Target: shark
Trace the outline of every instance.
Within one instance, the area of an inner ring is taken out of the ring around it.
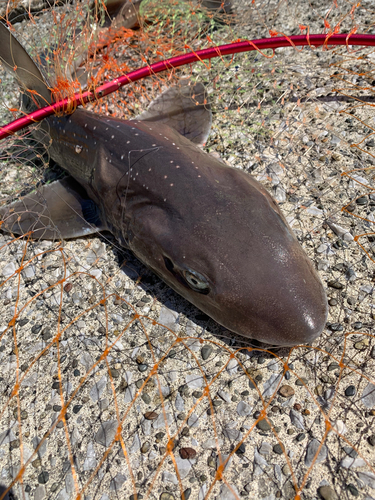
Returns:
[[[71,115],[47,117],[32,133],[36,139],[48,143],[50,157],[68,173],[66,178],[52,182],[1,208],[2,229],[18,235],[32,231],[34,238],[55,239],[79,238],[102,231],[110,231],[122,246],[132,251],[134,255],[174,290],[218,323],[235,334],[276,346],[293,346],[312,342],[324,331],[327,315],[327,297],[319,275],[289,226],[277,203],[263,186],[248,173],[230,166],[201,149],[210,134],[212,114],[206,89],[202,84],[183,80],[180,85],[170,87],[152,102],[147,110],[131,121],[96,114],[84,109],[76,109]],[[51,87],[44,74],[7,26],[0,23],[0,62],[16,77],[22,93],[24,105],[28,110],[51,102]]]

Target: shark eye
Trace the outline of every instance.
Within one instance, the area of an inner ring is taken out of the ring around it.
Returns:
[[[186,281],[192,289],[198,292],[203,293],[209,293],[209,284],[207,280],[204,276],[197,272],[192,270],[188,270],[190,271],[184,271],[183,274]]]

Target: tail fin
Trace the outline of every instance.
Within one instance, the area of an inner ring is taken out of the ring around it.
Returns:
[[[47,81],[35,63],[21,44],[6,26],[0,21],[0,61],[8,71],[16,77],[20,86],[32,101],[39,106],[45,106],[51,102],[51,93]]]

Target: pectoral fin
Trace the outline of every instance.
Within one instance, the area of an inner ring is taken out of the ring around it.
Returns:
[[[21,199],[0,209],[1,229],[17,234],[24,234],[32,230],[32,239],[66,239],[88,235],[106,229],[105,225],[101,221],[99,209],[95,203],[89,199],[84,189],[70,177],[44,186],[38,190],[26,195]]]
[[[191,85],[189,80],[183,80],[180,85],[171,87],[164,92],[156,99],[151,103],[147,110],[136,118],[140,120],[164,123],[174,129],[194,143],[201,146],[206,142],[211,128],[212,115],[208,99],[207,93],[202,83],[198,83]]]

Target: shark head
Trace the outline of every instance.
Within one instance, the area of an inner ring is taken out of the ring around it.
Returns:
[[[279,346],[287,346],[311,342],[320,335],[325,325],[327,314],[327,299],[320,278],[274,200],[254,178],[237,169],[229,168],[211,156],[194,149],[186,143],[185,152],[177,158],[180,168],[176,171],[184,187],[183,192],[175,190],[170,185],[167,196],[151,205],[140,206],[132,223],[130,248],[172,288],[224,327],[243,336]],[[175,184],[175,180],[173,170],[168,178],[169,184]],[[185,142],[182,138],[178,144],[183,152]],[[154,162],[157,169],[159,158],[155,153]]]

